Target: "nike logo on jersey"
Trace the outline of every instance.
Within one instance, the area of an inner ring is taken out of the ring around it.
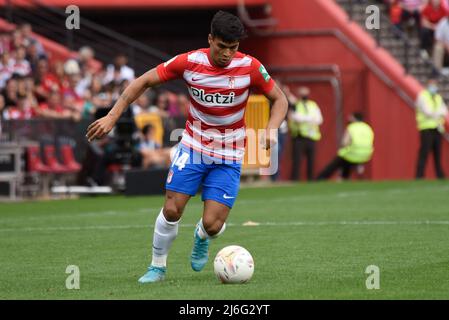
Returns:
[[[195,81],[193,82],[201,80],[201,78],[196,78],[192,77],[192,81]]]
[[[227,196],[229,195],[225,194],[223,196],[224,199],[232,199],[236,197]]]

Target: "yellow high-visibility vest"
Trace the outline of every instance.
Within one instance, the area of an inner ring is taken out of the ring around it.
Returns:
[[[312,140],[317,141],[321,139],[321,133],[319,127],[319,125],[302,122],[299,123],[295,121],[291,120],[289,122],[289,126],[291,134],[294,137],[300,136],[308,138]],[[310,100],[305,101],[307,102],[300,101],[296,104],[295,108],[297,113],[301,115],[307,115],[311,113],[315,113],[316,111],[320,112],[318,106],[315,101]]]
[[[428,129],[441,129],[444,122],[444,118],[436,119],[426,116],[422,111],[416,108],[416,118],[418,130],[420,131]],[[438,94],[432,95],[428,90],[424,90],[422,93],[426,104],[435,112],[445,107],[443,98]]]
[[[347,161],[358,164],[368,162],[371,158],[374,150],[373,146],[374,138],[374,133],[371,127],[367,124],[361,121],[359,121],[350,124],[347,129],[351,138],[351,144],[347,146],[342,148],[338,151],[338,155]]]

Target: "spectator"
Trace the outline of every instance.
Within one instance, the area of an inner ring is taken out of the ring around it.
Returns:
[[[449,20],[447,16],[440,20],[440,21],[436,27],[434,35],[435,35],[435,40],[433,52],[433,60],[435,68],[439,71],[444,73],[444,74],[448,73],[447,69],[443,70],[445,63],[445,57],[449,51]]]
[[[18,76],[16,77],[17,81],[17,94],[20,95],[27,95],[28,91],[27,93],[26,77],[20,76]]]
[[[92,101],[92,94],[90,90],[88,88],[85,92],[84,99],[84,103],[82,107],[82,111],[81,116],[82,119],[91,119],[94,115],[96,110],[94,105]]]
[[[432,50],[434,42],[434,35],[436,27],[439,21],[445,17],[448,13],[446,9],[441,0],[430,0],[424,8],[421,14],[421,33],[420,37],[421,43],[421,55],[424,59],[428,59],[429,55]]]
[[[16,54],[13,66],[13,73],[15,73],[21,76],[27,76],[31,74],[31,67],[30,63],[26,60],[26,47],[24,46],[20,46],[15,52]]]
[[[32,44],[27,47],[27,52],[26,57],[27,61],[29,61],[32,72],[35,77],[38,72],[38,65],[40,60],[42,59],[46,59],[46,55],[44,54],[40,54],[39,52],[36,44]]]
[[[145,169],[149,168],[153,166],[159,166],[168,167],[170,164],[170,148],[161,148],[161,145],[157,143],[154,137],[155,135],[155,128],[148,124],[143,127],[141,134],[141,140],[138,145],[138,149],[142,158],[142,167]]]
[[[37,38],[33,35],[32,31],[32,27],[30,23],[25,23],[19,26],[19,28],[22,38],[22,42],[25,47],[28,47],[32,45],[35,46],[37,51],[38,55],[45,56],[45,51],[42,45]]]
[[[93,102],[96,109],[96,110],[104,108],[107,109],[111,108],[112,102],[113,104],[112,92],[109,88],[108,90],[103,91],[99,94],[93,98]]]
[[[81,120],[83,110],[84,102],[76,99],[78,98],[70,92],[67,92],[63,94],[62,105],[63,109],[66,110],[70,111],[72,120],[77,121]]]
[[[66,76],[64,68],[64,62],[60,60],[52,62],[50,66],[50,68],[54,71],[53,75],[54,74],[58,80],[59,85],[60,83],[61,89],[65,86],[67,86],[66,81]]]
[[[171,92],[167,92],[168,102],[168,106],[167,110],[168,110],[169,117],[177,117],[181,114],[180,113],[178,102],[178,98],[177,95]]]
[[[120,54],[115,57],[113,64],[108,65],[106,70],[106,74],[103,80],[103,84],[107,84],[113,82],[119,84],[124,80],[132,81],[135,77],[134,70],[127,66],[128,61],[126,55]]]
[[[429,153],[433,152],[436,173],[439,179],[444,179],[445,176],[441,166],[441,136],[444,131],[444,126],[445,117],[448,113],[447,107],[442,97],[438,92],[438,84],[437,79],[428,79],[427,88],[422,91],[417,99],[416,108],[416,116],[417,126],[420,133],[420,141],[421,141],[418,158],[416,173],[416,178],[419,179],[423,178],[426,161]]]
[[[18,95],[17,100],[17,106],[12,106],[5,110],[3,115],[5,120],[28,120],[36,117],[36,112],[32,102],[27,95]]]
[[[0,122],[3,118],[3,113],[5,110],[5,100],[3,95],[1,93],[0,95]],[[1,129],[0,132],[1,134]]]
[[[168,107],[169,109],[169,100],[168,95],[166,91],[162,91],[157,95],[156,102],[156,112],[163,118],[168,118],[169,116]]]
[[[424,4],[423,0],[399,0],[399,4],[402,10],[401,13],[401,19],[400,28],[403,29],[405,23],[408,23],[410,26],[412,22],[415,30],[419,31],[421,27],[421,10]]]
[[[147,113],[150,112],[150,103],[149,98],[147,94],[143,94],[138,98],[137,98],[135,102],[131,105],[131,107],[133,114],[134,117],[139,114],[143,113]]]
[[[6,85],[7,80],[10,79],[13,73],[14,64],[14,60],[10,57],[10,55],[8,51],[4,51],[0,56],[0,89],[3,89]]]
[[[39,116],[44,118],[53,119],[76,119],[76,115],[73,114],[71,110],[64,108],[61,102],[61,97],[59,91],[51,91],[48,96],[48,102],[40,104],[36,111]]]
[[[402,8],[399,2],[401,1],[399,0],[391,0],[390,7],[389,12],[390,10],[390,19],[393,25],[397,27],[399,29],[401,29],[402,12]]]
[[[64,63],[63,68],[64,74],[69,76],[72,75],[76,75],[80,74],[81,70],[80,67],[78,63],[75,59],[69,59]]]
[[[25,45],[25,43],[21,32],[17,29],[16,29],[12,31],[11,36],[11,50],[14,51],[18,49],[20,47]]]
[[[355,165],[360,165],[366,163],[371,159],[374,149],[373,150],[374,134],[372,129],[368,124],[363,121],[363,115],[360,113],[353,113],[349,118],[350,123],[347,127],[343,138],[341,147],[338,152],[337,156],[324,169],[318,176],[317,180],[329,179],[337,169],[342,169],[342,176],[344,180],[349,179],[352,170]]]
[[[17,80],[17,76],[12,76],[11,78],[7,80],[6,85],[2,93],[4,97],[5,101],[5,107],[7,108],[11,106],[16,106],[17,104],[17,95],[18,89]]]
[[[0,54],[2,54],[5,52],[10,53],[8,52],[12,51],[11,43],[11,39],[9,34],[5,32],[4,33],[0,33]]]
[[[78,51],[78,59],[77,61],[81,69],[84,72],[92,74],[93,72],[92,66],[94,59],[95,53],[93,49],[91,47],[87,46],[82,46]]]
[[[39,101],[45,101],[48,97],[50,92],[58,91],[59,93],[61,90],[61,83],[59,78],[49,70],[48,60],[45,58],[41,58],[38,63],[38,66],[36,78],[36,83],[37,85],[35,90]]]
[[[183,93],[179,93],[177,96],[178,111],[179,109],[180,115],[186,118],[188,115],[190,106],[190,102],[188,97],[187,95]]]
[[[321,135],[319,127],[323,121],[322,115],[319,107],[317,103],[310,99],[310,89],[306,87],[301,87],[299,90],[300,99],[295,104],[294,109],[289,111],[289,125],[292,138],[292,146],[293,150],[292,159],[292,165],[291,180],[298,180],[299,176],[301,160],[301,156],[305,155],[307,159],[307,178],[310,182],[313,178],[315,155],[315,143],[321,139]]]

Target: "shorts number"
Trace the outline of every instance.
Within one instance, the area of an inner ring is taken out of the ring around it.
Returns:
[[[185,166],[187,161],[188,161],[190,155],[187,153],[182,153],[180,156],[180,152],[178,152],[175,157],[172,167],[175,166],[177,166],[179,171],[183,171],[182,170]]]

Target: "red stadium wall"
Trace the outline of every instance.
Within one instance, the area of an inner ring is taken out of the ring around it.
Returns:
[[[399,95],[371,71],[362,59],[341,41],[334,36],[326,35],[299,37],[281,37],[274,35],[249,40],[243,45],[245,49],[262,60],[268,66],[281,66],[335,64],[340,68],[343,94],[343,105],[345,120],[348,114],[354,111],[363,110],[368,121],[375,131],[375,153],[373,159],[366,167],[365,178],[377,180],[388,179],[410,179],[414,178],[419,140],[414,111]],[[377,46],[364,30],[354,23],[350,23],[342,9],[331,0],[295,1],[295,7],[292,11],[292,0],[272,0],[273,16],[280,22],[275,31],[338,29],[345,35],[359,48],[393,81],[410,97],[414,100],[422,87],[414,78],[405,75],[404,70],[390,54]],[[311,98],[318,102],[323,111],[324,123],[322,127],[323,139],[319,142],[315,172],[319,171],[333,158],[337,149],[336,140],[334,99],[330,85],[322,84],[309,84],[312,91]],[[282,163],[282,178],[288,178],[290,171],[290,145]],[[449,174],[449,144],[444,142],[443,159],[445,171]],[[427,175],[434,178],[433,164],[428,166]]]

